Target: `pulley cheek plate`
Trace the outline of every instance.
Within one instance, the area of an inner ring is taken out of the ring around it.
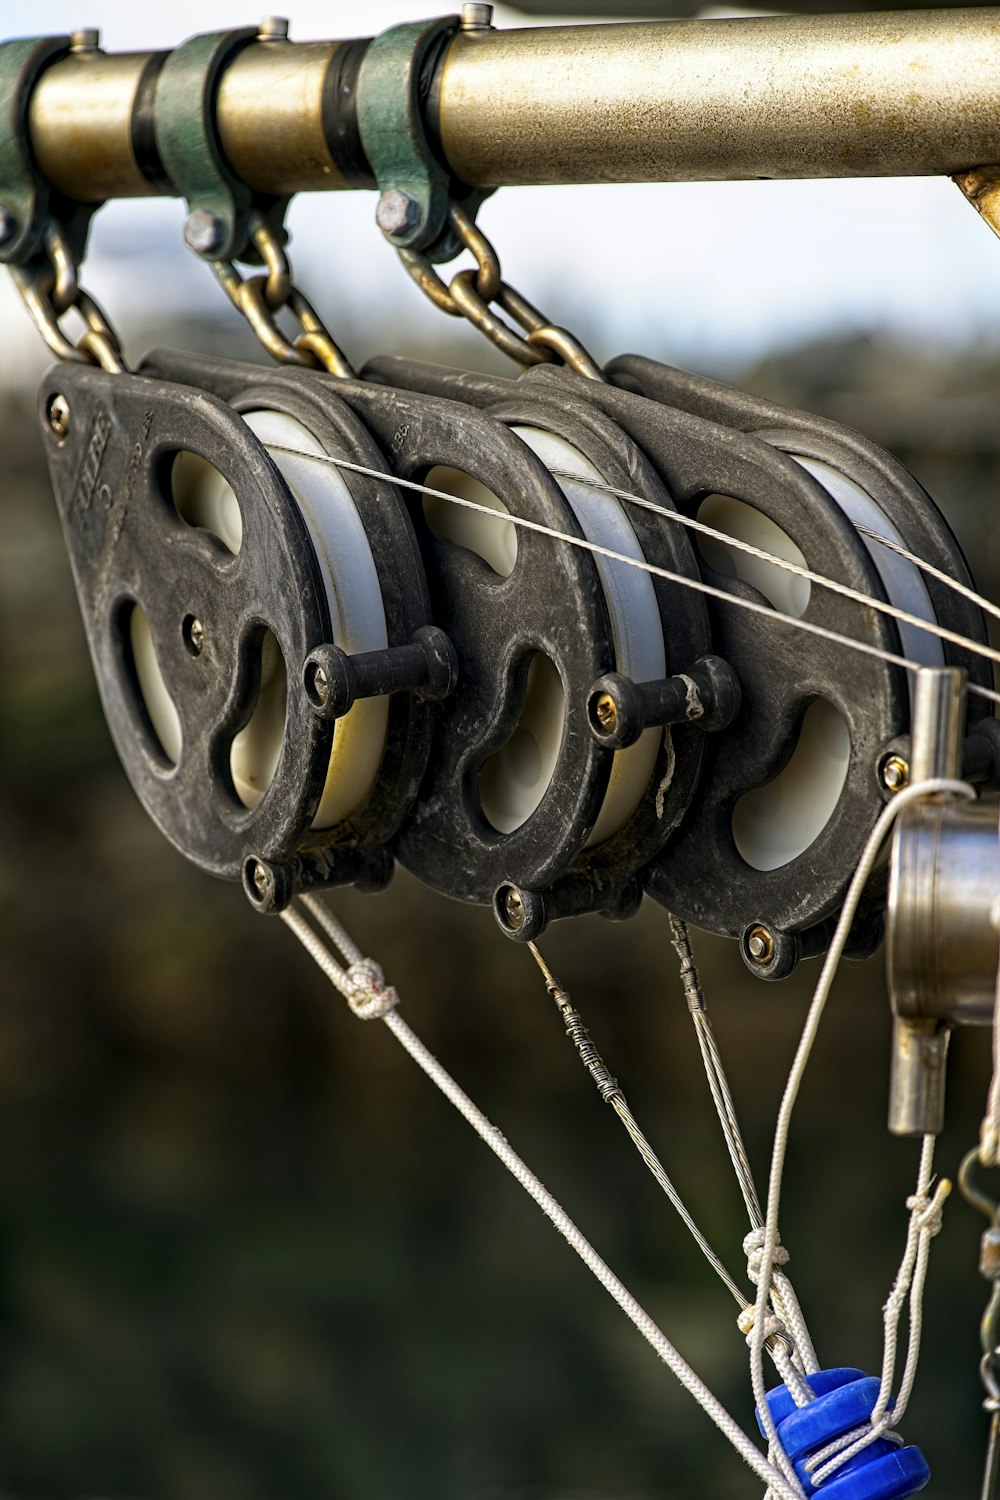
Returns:
[[[389,649],[404,644],[430,620],[430,604],[421,557],[409,516],[397,490],[388,483],[339,468],[362,523],[378,577]],[[384,748],[376,779],[367,797],[343,823],[317,838],[355,839],[368,844],[391,841],[414,798],[428,760],[433,709],[411,692],[390,695]],[[301,372],[243,366],[234,382],[230,403],[238,413],[262,410],[278,412],[300,422],[328,453],[379,472],[384,459],[366,429],[330,386]],[[198,360],[191,359],[188,366],[192,383],[198,383]]]
[[[488,904],[498,886],[508,881],[534,889],[550,884],[567,869],[585,842],[604,798],[613,758],[590,735],[584,702],[574,700],[572,685],[608,670],[614,656],[608,612],[592,556],[520,527],[513,570],[505,578],[469,549],[435,538],[418,508],[414,513],[430,584],[434,619],[453,639],[460,661],[459,685],[451,699],[441,706],[431,763],[417,803],[398,840],[399,859],[423,881],[459,899]],[[582,535],[575,515],[543,465],[505,425],[478,411],[425,396],[364,385],[350,399],[391,453],[399,477],[421,482],[433,468],[448,467],[473,477],[516,514],[563,533]],[[548,658],[566,695],[561,737],[548,786],[524,822],[504,833],[491,825],[483,811],[480,780],[485,764],[510,741],[524,712],[530,664],[538,657]]]
[[[452,638],[459,660],[458,687],[438,709],[430,761],[415,808],[396,841],[399,857],[422,881],[458,899],[488,904],[500,883],[513,882],[534,889],[558,878],[578,853],[596,819],[607,785],[613,755],[595,744],[588,727],[585,702],[567,697],[563,735],[550,787],[528,820],[509,834],[498,833],[482,814],[478,784],[482,765],[511,738],[523,710],[531,657],[547,655],[563,683],[591,682],[614,664],[610,624],[596,568],[590,555],[533,532],[519,529],[517,564],[508,578],[499,577],[480,557],[432,537],[418,501],[410,506],[430,584],[433,619]],[[403,479],[421,482],[432,468],[444,466],[467,473],[501,498],[511,496],[510,510],[562,532],[582,533],[560,490],[538,459],[501,422],[453,402],[313,373],[295,378],[325,387],[358,415],[383,450],[381,465]],[[170,379],[192,379],[228,400],[246,383],[246,367],[207,358],[196,361],[169,350],[150,354],[145,366]]]
[[[811,635],[807,641],[752,585],[719,575],[703,563],[704,580],[729,593],[768,607],[766,615],[716,603],[710,605],[714,650],[735,668],[744,702],[736,721],[708,745],[697,800],[669,845],[646,869],[645,888],[669,909],[710,930],[735,936],[759,922],[776,934],[801,932],[823,921],[839,905],[858,854],[885,799],[876,774],[879,750],[901,732],[908,719],[907,684],[903,670]],[[791,459],[761,441],[626,391],[540,367],[521,378],[540,389],[567,382],[619,422],[652,461],[682,511],[693,515],[704,497],[719,494],[741,500],[771,520],[797,544],[809,565],[822,572],[830,555],[838,559],[838,579],[869,596],[885,600],[881,578],[853,528],[827,493]],[[752,867],[738,850],[733,831],[733,810],[744,795],[771,782],[791,760],[805,713],[818,699],[830,703],[845,723],[851,747],[841,793],[824,827],[801,853],[774,869]],[[898,655],[899,637],[893,622],[814,585],[804,619]]]
[[[61,441],[45,421],[48,460],[102,700],[119,756],[141,801],[166,836],[193,862],[214,874],[238,879],[249,853],[280,862],[292,857],[316,811],[329,758],[332,728],[313,715],[303,691],[288,693],[284,743],[270,786],[256,808],[248,809],[236,797],[228,765],[232,739],[249,719],[258,693],[262,637],[270,629],[291,668],[329,635],[329,614],[318,568],[304,523],[272,461],[238,415],[204,392],[157,381],[65,364],[48,371],[39,392],[43,417],[57,395],[67,401],[71,426]],[[169,470],[177,453],[193,453],[214,467],[239,495],[244,537],[235,557],[218,539],[184,522],[171,498]],[[180,720],[181,747],[172,766],[152,727],[139,686],[130,643],[130,618],[136,604],[147,616],[160,672]],[[201,623],[197,654],[192,651],[186,621]]]
[[[894,456],[860,432],[832,421],[640,356],[622,355],[608,363],[607,372],[613,382],[663,404],[753,435],[784,452],[817,461],[845,475],[869,495],[913,552],[957,582],[972,588],[973,582],[964,556],[943,515],[921,485]],[[973,602],[928,573],[921,576],[938,622],[974,641],[986,644],[988,638],[983,611]],[[944,640],[941,644],[945,663],[965,668],[971,683],[991,687],[991,669],[986,659]],[[993,713],[986,699],[969,695],[967,717],[970,726]]]
[[[363,373],[387,384],[454,399],[484,410],[510,428],[531,427],[553,433],[571,444],[607,485],[638,494],[643,499],[671,510],[671,499],[649,462],[628,434],[567,384],[528,390],[525,382],[455,370],[391,356],[370,361]],[[691,726],[680,725],[664,731],[652,774],[634,812],[620,829],[598,845],[582,850],[561,883],[543,894],[550,915],[563,915],[561,908],[615,910],[615,897],[668,839],[691,803],[702,760],[705,736]],[[701,596],[651,574],[664,644],[666,675],[687,671],[710,647],[707,613]],[[690,542],[683,528],[666,526],[658,516],[641,506],[611,500],[612,505],[621,503],[646,561],[686,576],[699,577]],[[577,683],[577,691],[586,695],[589,683]]]

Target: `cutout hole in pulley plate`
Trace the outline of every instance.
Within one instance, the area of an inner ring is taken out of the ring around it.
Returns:
[[[433,495],[423,496],[423,511],[428,527],[435,538],[467,549],[482,558],[498,576],[506,578],[514,571],[518,553],[517,527],[501,518],[510,514],[508,507],[485,485],[473,476],[455,468],[439,465],[430,469],[423,482],[430,487],[489,508],[496,516],[484,514]]]
[[[233,738],[230,753],[230,771],[236,795],[245,807],[252,810],[257,807],[271,784],[280,759],[285,737],[287,698],[287,673],[283,655],[273,631],[266,630],[260,642],[260,675],[257,699],[249,721]]]
[[[482,765],[479,780],[479,795],[483,814],[494,829],[508,835],[524,824],[541,803],[553,776],[562,743],[566,704],[565,691],[558,671],[549,657],[542,653],[535,653],[530,662],[524,706],[520,719],[508,741]]]
[[[697,549],[708,566],[723,577],[734,578],[752,585],[778,612],[800,619],[808,608],[811,592],[811,582],[717,539],[694,533]],[[802,567],[808,567],[804,554],[788,534],[773,521],[753,506],[729,496],[712,493],[700,503],[696,519],[720,532]]]
[[[215,467],[199,455],[186,450],[175,453],[170,466],[169,487],[177,513],[191,527],[205,530],[213,535],[235,556],[242,546],[243,522],[239,503],[231,485]]]
[[[744,794],[734,806],[732,821],[733,838],[740,855],[752,868],[762,871],[778,869],[800,856],[823,831],[837,806],[846,781],[851,757],[850,730],[841,713],[826,699],[817,699],[806,709],[794,751],[783,769],[772,781]]]
[[[183,743],[182,726],[174,701],[168,689],[159,664],[148,618],[140,604],[134,603],[129,611],[128,624],[128,638],[132,664],[150,730],[163,759],[172,767],[176,766],[180,758]]]

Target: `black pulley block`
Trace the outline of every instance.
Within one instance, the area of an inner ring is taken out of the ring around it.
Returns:
[[[48,458],[105,711],[125,769],[147,811],[181,852],[210,873],[242,880],[259,909],[278,910],[296,890],[348,882],[381,889],[392,873],[388,843],[416,791],[430,747],[429,707],[412,696],[390,700],[384,742],[370,789],[334,825],[314,827],[322,808],[337,727],[311,704],[302,673],[313,651],[337,639],[328,586],[305,515],[274,460],[234,407],[189,384],[63,365],[49,372],[40,391]],[[363,479],[351,486],[380,578],[389,646],[402,645],[429,623],[426,587],[406,511],[390,486]],[[282,411],[302,424],[320,450],[375,468],[381,458],[361,424],[334,397],[290,391],[269,371],[269,386],[256,389],[250,408]],[[236,786],[233,745],[253,721],[269,665],[280,658],[287,682],[273,772],[253,800]],[[182,514],[172,480],[177,464],[192,461],[209,466],[218,487],[229,487],[238,507],[240,538],[234,543]]]
[[[663,404],[758,437],[779,450],[812,464],[811,472],[821,483],[834,484],[841,475],[866,495],[905,541],[909,550],[959,584],[974,588],[968,563],[944,515],[916,478],[892,455],[867,436],[842,424],[637,355],[623,355],[609,362],[606,372],[613,383]],[[927,571],[921,577],[938,623],[982,645],[989,641],[984,613],[978,605]],[[970,682],[986,687],[992,686],[992,668],[985,658],[950,642],[939,642],[944,664],[964,668]],[[970,733],[980,720],[994,717],[988,701],[971,694],[966,709]],[[861,537],[877,564],[892,564],[887,551],[871,538]]]
[[[857,855],[886,795],[877,775],[880,752],[907,723],[907,685],[903,670],[799,632],[753,584],[717,573],[701,557],[700,576],[734,598],[734,604],[709,602],[713,649],[735,673],[742,703],[728,728],[705,739],[705,758],[696,796],[678,830],[644,870],[645,887],[672,910],[704,928],[736,937],[755,926],[769,933],[771,957],[780,946],[783,962],[756,970],[778,977],[815,945],[800,936],[825,921],[840,904]],[[570,392],[610,417],[652,462],[678,510],[694,515],[708,496],[732,497],[783,529],[818,573],[836,561],[835,576],[876,598],[886,598],[878,572],[855,531],[824,489],[791,458],[752,436],[555,367],[541,366],[510,382],[525,391],[524,401],[543,403],[557,392]],[[822,741],[828,730],[838,736],[845,763],[844,783],[816,837],[786,859],[766,847],[750,850],[751,838],[738,838],[742,798],[775,781],[791,762],[801,741]],[[387,359],[374,360],[366,372],[383,380],[422,384],[482,405],[497,399],[496,378]],[[898,655],[901,645],[893,621],[872,613],[859,621],[856,605],[813,587],[804,617]],[[649,519],[665,532],[682,530],[665,515]],[[752,614],[738,607],[745,598],[766,611]],[[875,881],[869,900],[876,907],[880,894]]]
[[[568,697],[550,785],[530,815],[516,826],[502,828],[484,812],[483,768],[509,744],[522,718],[538,659],[558,683],[590,682],[613,667],[615,660],[608,614],[593,557],[536,532],[518,531],[513,568],[503,576],[471,548],[436,539],[417,495],[408,497],[430,586],[433,622],[452,640],[458,666],[455,690],[435,708],[434,746],[416,804],[394,844],[402,862],[429,885],[459,899],[489,904],[498,885],[511,880],[530,889],[545,888],[564,874],[579,853],[597,817],[612,768],[613,754],[595,742],[589,731],[585,702]],[[500,422],[467,406],[354,380],[298,371],[283,375],[301,389],[327,389],[361,419],[381,448],[377,467],[419,484],[436,468],[461,471],[509,506],[509,510],[562,533],[581,534],[573,513],[541,462]],[[170,379],[196,383],[229,401],[247,384],[246,367],[158,350],[143,366]],[[606,896],[612,908],[624,898],[609,882]],[[260,384],[275,377],[261,369]]]
[[[615,644],[618,667],[596,680],[568,679],[565,684],[576,711],[585,704],[590,733],[599,746],[619,750],[635,744],[646,729],[655,727],[660,743],[632,812],[615,832],[582,848],[560,878],[544,889],[517,882],[512,871],[494,897],[494,909],[503,931],[520,940],[534,939],[551,919],[596,910],[613,917],[632,913],[639,901],[638,871],[662,849],[684,815],[695,792],[704,749],[704,735],[734,717],[739,701],[739,685],[727,665],[708,653],[707,613],[700,595],[654,574],[648,575],[657,610],[648,627],[662,638],[663,677],[655,682],[634,683],[622,675],[620,643]],[[514,431],[528,429],[558,438],[550,458],[575,473],[583,466],[603,484],[638,496],[638,502],[622,501],[584,486],[582,492],[591,506],[623,514],[639,546],[639,559],[685,577],[698,578],[694,552],[684,528],[667,525],[651,506],[671,510],[671,497],[632,438],[568,386],[537,393],[522,381],[457,372],[414,361],[390,358],[371,361],[362,374],[396,388],[444,396],[485,412]],[[657,713],[652,701],[682,684],[691,712]],[[592,706],[596,688],[613,680],[612,691],[596,694],[617,718],[614,731],[605,734]],[[569,486],[569,502],[580,504],[580,486]],[[698,702],[696,677],[705,691],[705,702]],[[405,837],[408,849],[414,831],[408,827]]]
[[[831,499],[868,529],[899,543],[956,582],[972,587],[968,565],[943,515],[915,478],[896,459],[868,437],[841,424],[632,354],[610,361],[607,376],[623,389],[647,396],[671,412],[677,409],[763,441],[791,457],[821,484]],[[769,931],[766,922],[751,921],[743,933],[742,952],[750,968],[766,977],[782,977],[800,956],[825,950],[829,936],[824,924],[786,944],[779,929]],[[978,605],[926,571],[918,575],[930,611],[937,623],[982,645],[988,639],[985,617]],[[966,774],[978,781],[996,782],[1000,733],[988,701],[972,693],[967,700]],[[992,686],[990,662],[974,652],[909,626],[902,626],[898,650],[910,658],[964,668],[972,685]],[[909,695],[903,698],[900,734],[877,749],[876,771],[880,796],[905,781],[908,753]],[[910,566],[870,536],[857,534],[885,583]],[[812,555],[811,567],[840,581],[849,582],[837,550]],[[844,633],[858,634],[866,612],[844,600]],[[870,950],[874,925],[861,917],[855,950],[860,953]],[[861,806],[856,845],[875,809],[869,794],[867,808]],[[746,936],[759,926],[764,931],[751,951]],[[885,772],[890,764],[898,779],[894,783]],[[883,879],[877,875],[872,887],[880,892]],[[859,708],[864,702],[859,686],[855,695]],[[784,528],[794,537],[793,523]]]

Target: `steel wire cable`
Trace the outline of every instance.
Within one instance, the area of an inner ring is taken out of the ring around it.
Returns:
[[[791,1484],[764,1455],[606,1263],[565,1210],[510,1145],[500,1130],[487,1118],[398,1013],[395,993],[382,989],[388,1002],[371,1008],[371,995],[367,990],[359,1005],[350,971],[367,965],[369,976],[374,965],[355,956],[361,953],[330,912],[314,897],[302,897],[302,905],[332,938],[349,962],[347,971],[338,963],[324,941],[297,910],[288,907],[280,916],[333,985],[344,995],[354,1012],[364,1018],[379,1019],[524,1189],[710,1419],[762,1481],[781,1500],[801,1500],[801,1488],[794,1476]]]
[[[920,671],[922,664],[819,624],[779,612],[770,606],[737,596],[716,586],[559,530],[543,523],[510,513],[502,518],[510,524],[622,564],[744,610],[784,624],[805,633],[912,672]],[[325,454],[309,453],[286,444],[270,443],[271,450],[326,463],[488,516],[495,523],[498,512],[487,505],[414,481],[403,479],[390,473]],[[807,575],[834,592],[845,594],[881,613],[907,621],[932,634],[936,634],[991,662],[1000,662],[1000,652],[874,598],[805,570]],[[721,541],[757,555],[774,566],[800,572],[798,566],[722,533],[714,533]],[[969,682],[968,692],[1000,706],[1000,692]],[[661,511],[667,519],[691,521],[650,501],[643,504]],[[593,481],[581,480],[623,498],[636,498]]]
[[[782,558],[740,538],[736,538],[694,518],[623,489],[567,471],[552,469],[551,473],[556,479],[573,481],[631,503],[778,568],[854,601],[869,606],[890,617],[971,651],[995,663],[1000,663],[1000,652],[940,625],[935,621],[928,621],[887,601],[882,601],[786,558]],[[965,595],[1000,620],[1000,609],[929,564],[923,564],[914,554],[868,527],[851,521],[857,532],[881,544]]]

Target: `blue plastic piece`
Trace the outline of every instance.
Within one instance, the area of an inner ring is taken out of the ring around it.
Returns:
[[[929,1468],[920,1450],[912,1446],[900,1448],[887,1439],[878,1439],[835,1470],[818,1488],[813,1485],[806,1464],[809,1458],[838,1437],[865,1423],[874,1409],[880,1386],[879,1380],[850,1368],[824,1370],[808,1377],[815,1399],[800,1408],[784,1384],[767,1393],[766,1400],[780,1439],[802,1483],[807,1497],[818,1495],[823,1500],[905,1500],[923,1488],[930,1478]],[[758,1425],[764,1430],[758,1411]]]

